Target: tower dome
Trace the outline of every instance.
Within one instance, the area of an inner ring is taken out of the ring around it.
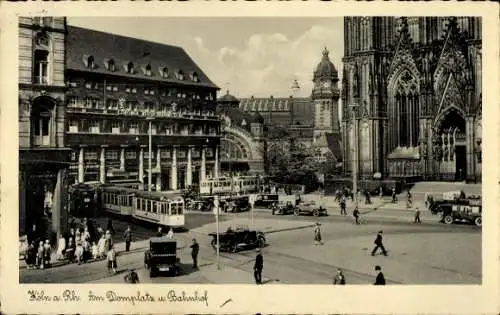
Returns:
[[[239,103],[239,100],[234,96],[229,93],[229,90],[227,90],[227,93],[218,99],[218,102],[223,103]]]
[[[338,72],[334,65],[331,61],[329,57],[329,52],[326,47],[325,48],[322,54],[323,54],[322,59],[318,65],[317,66],[315,71],[314,72],[314,81],[319,80],[328,80],[338,81]]]

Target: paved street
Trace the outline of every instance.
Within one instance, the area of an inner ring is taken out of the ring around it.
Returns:
[[[263,250],[264,260],[264,275],[266,283],[306,284],[329,284],[338,266],[344,269],[348,284],[367,284],[373,281],[375,274],[373,269],[376,264],[381,265],[389,283],[432,284],[452,284],[467,283],[476,284],[481,282],[481,231],[473,226],[433,224],[414,225],[406,221],[375,221],[371,220],[365,225],[356,226],[346,219],[333,216],[322,218],[322,233],[325,244],[321,246],[312,245],[312,223],[319,218],[297,217],[274,217],[269,214],[256,212],[253,222],[255,228],[264,231],[269,245]],[[20,269],[20,282],[40,282],[71,283],[122,283],[125,270],[136,267],[142,282],[169,283],[253,283],[252,272],[255,251],[251,250],[238,253],[221,253],[221,271],[217,270],[215,253],[209,245],[208,233],[216,230],[211,215],[201,214],[193,216],[197,222],[205,221],[205,225],[199,225],[184,233],[175,233],[179,243],[179,255],[181,259],[183,275],[173,278],[165,277],[150,279],[143,267],[143,253],[147,246],[147,241],[133,242],[131,253],[121,253],[118,257],[119,275],[108,274],[105,261],[94,262],[81,265],[66,265],[44,270],[32,270]],[[240,225],[253,226],[249,212],[225,216],[220,226],[222,230]],[[384,230],[384,242],[389,251],[389,257],[369,255],[377,230]],[[200,244],[200,270],[193,270],[190,265],[191,261],[189,248],[185,247],[195,236]],[[116,230],[126,223],[115,221]],[[118,250],[123,250],[123,244],[117,244]],[[186,217],[186,223],[191,218],[191,214]]]

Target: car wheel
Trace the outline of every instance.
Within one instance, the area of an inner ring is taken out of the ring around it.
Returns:
[[[313,212],[313,216],[318,217],[319,215],[319,210],[318,209],[314,209]]]
[[[482,217],[478,217],[476,218],[475,218],[474,222],[476,226],[481,227],[482,225]]]
[[[452,224],[454,221],[452,216],[450,215],[448,215],[444,217],[444,223],[448,224]]]
[[[299,216],[300,214],[300,210],[301,209],[297,208],[293,210],[295,211],[293,212],[295,216]]]
[[[214,238],[211,242],[211,245],[214,250],[217,250],[217,243],[215,239]]]

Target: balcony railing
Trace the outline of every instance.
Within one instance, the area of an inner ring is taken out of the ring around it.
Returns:
[[[48,77],[44,76],[34,76],[33,79],[33,83],[36,84],[48,84]]]
[[[114,128],[110,131],[105,131],[95,127],[86,130],[82,130],[75,126],[70,126],[69,130],[66,131],[67,134],[77,134],[110,135],[126,135],[147,136],[149,132],[140,132],[137,130],[118,130]],[[203,137],[210,136],[214,137],[219,135],[214,131],[205,133],[201,132],[190,132],[186,130],[182,130],[178,132],[173,132],[170,130],[165,130],[161,132],[157,131],[152,133],[152,135],[159,136],[198,136]]]
[[[212,111],[189,111],[185,110],[175,111],[163,109],[164,110],[148,109],[130,109],[110,108],[106,108],[101,106],[93,107],[88,106],[83,102],[73,102],[67,105],[67,110],[70,112],[102,113],[109,114],[113,114],[123,116],[131,116],[149,118],[175,118],[186,119],[209,120],[222,120],[221,116]]]

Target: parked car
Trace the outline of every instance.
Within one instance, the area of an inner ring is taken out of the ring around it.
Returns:
[[[295,210],[296,206],[290,201],[285,201],[287,202],[282,201],[280,202],[279,202],[277,206],[272,208],[272,215],[282,215],[293,214]]]
[[[177,257],[177,241],[166,237],[155,237],[150,239],[150,243],[149,250],[146,251],[144,261],[146,269],[149,269],[150,277],[154,277],[160,273],[164,272],[176,276],[180,274],[180,258]]]
[[[238,196],[236,197],[232,197],[232,198],[225,201],[224,212],[234,212],[234,213],[238,212],[249,211],[251,207],[249,201],[249,197],[247,196]]]
[[[266,241],[264,233],[256,230],[251,230],[246,227],[241,227],[234,230],[229,228],[226,232],[219,233],[219,250],[221,251],[236,252],[242,249],[253,248],[261,248],[266,245]],[[208,233],[212,237],[211,246],[216,250],[217,248],[217,233]]]
[[[304,202],[295,207],[294,212],[293,212],[295,216],[304,215],[312,215],[316,217],[324,215],[327,215],[327,209],[317,204],[313,201],[308,201],[310,202]]]
[[[279,195],[277,194],[259,194],[254,204],[255,207],[265,207],[271,209],[274,203],[278,203],[279,199]]]
[[[461,222],[472,223],[479,227],[482,226],[482,208],[481,199],[476,197],[472,198],[457,198],[453,200],[434,200],[432,199],[428,200],[429,204],[429,210],[434,214],[441,214],[441,222],[448,224],[451,224],[455,222]]]

